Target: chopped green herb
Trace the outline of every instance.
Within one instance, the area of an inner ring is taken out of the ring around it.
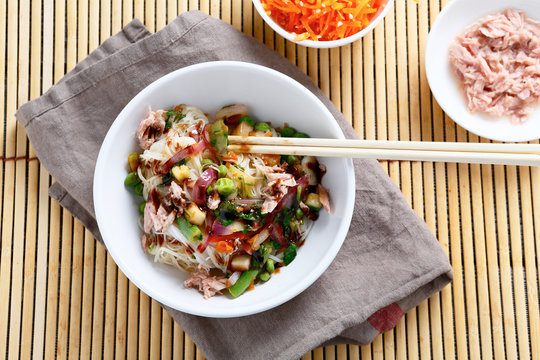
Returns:
[[[284,257],[283,259],[284,265],[289,265],[295,258],[297,254],[298,248],[295,244],[290,244],[287,248],[284,253]]]
[[[274,249],[279,250],[282,248],[280,244],[276,241],[275,240],[271,240],[271,242],[270,242],[272,246]]]
[[[244,122],[248,123],[249,125],[253,127],[255,126],[255,122],[252,117],[248,116],[242,116],[244,117],[240,118],[239,123]]]
[[[259,123],[255,126],[255,130],[264,132],[271,131],[271,127],[266,123],[262,122],[264,123]]]

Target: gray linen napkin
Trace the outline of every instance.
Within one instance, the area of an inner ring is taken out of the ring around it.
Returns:
[[[428,228],[409,206],[397,188],[374,160],[355,160],[356,182],[356,197],[354,214],[348,236],[335,260],[324,274],[306,291],[281,306],[259,314],[240,318],[217,319],[194,316],[165,307],[209,359],[294,359],[321,344],[347,343],[367,344],[378,334],[394,327],[403,314],[449,283],[453,275],[448,259]],[[23,124],[40,160],[57,181],[50,189],[50,195],[75,216],[101,241],[101,237],[95,221],[92,194],[93,171],[101,143],[114,119],[131,98],[151,82],[176,69],[201,62],[221,60],[245,61],[273,68],[294,78],[313,92],[329,109],[348,138],[356,137],[354,131],[339,112],[308,77],[288,61],[255,40],[242,34],[229,25],[197,11],[183,14],[158,33],[151,35],[138,20],[133,20],[122,31],[106,41],[62,80],[41,97],[22,106],[15,116]]]

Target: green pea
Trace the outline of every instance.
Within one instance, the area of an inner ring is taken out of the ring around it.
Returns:
[[[130,172],[126,177],[124,183],[127,186],[134,186],[140,183],[141,183],[140,179],[137,172]]]
[[[143,184],[139,182],[139,183],[135,185],[134,190],[135,194],[141,196],[143,195],[143,188],[144,188]]]
[[[270,274],[268,272],[264,272],[259,275],[259,279],[265,282],[269,280],[270,278]]]
[[[266,123],[262,122],[264,123],[259,123],[255,126],[255,130],[264,132],[271,131],[271,127]]]
[[[298,138],[309,138],[309,135],[308,135],[304,133],[298,132],[294,134],[293,137]]]
[[[281,136],[284,137],[293,137],[296,132],[296,130],[294,128],[290,127],[286,127],[281,130]]]
[[[300,162],[300,160],[297,156],[293,155],[289,155],[286,157],[286,161],[289,165],[293,165],[296,164]]]
[[[268,272],[269,273],[273,273],[275,270],[274,261],[272,259],[268,259],[266,263],[266,269]]]
[[[214,162],[210,159],[205,159],[201,160],[201,166],[203,166],[207,164],[211,164]]]
[[[146,205],[146,202],[142,202],[139,206],[139,211],[142,216],[144,214],[144,210]]]
[[[295,214],[295,215],[298,220],[302,219],[304,215],[303,211],[299,208],[297,208]]]
[[[226,176],[228,171],[226,166],[224,165],[220,165],[218,168],[218,177],[222,178]]]
[[[219,194],[223,196],[227,196],[234,192],[235,188],[234,182],[230,179],[228,178],[221,178],[216,181],[215,186],[215,187]]]

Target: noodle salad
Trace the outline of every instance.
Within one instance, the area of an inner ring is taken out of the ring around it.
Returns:
[[[154,257],[155,262],[167,264],[192,274],[184,283],[185,288],[196,288],[207,298],[227,291],[234,298],[253,288],[255,283],[263,283],[295,259],[298,249],[304,242],[312,222],[317,219],[322,208],[330,212],[329,192],[320,184],[327,169],[315,157],[304,156],[232,153],[228,149],[228,135],[257,136],[308,137],[305,133],[297,132],[293,127],[274,128],[268,122],[257,122],[250,116],[246,105],[236,104],[223,107],[215,115],[215,121],[211,122],[205,113],[193,106],[181,104],[170,110],[149,111],[138,127],[136,134],[142,153],[134,152],[128,156],[129,173],[124,182],[140,199],[139,227],[142,231],[141,244],[144,251]]]

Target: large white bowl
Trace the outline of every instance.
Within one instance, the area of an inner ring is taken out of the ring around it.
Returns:
[[[94,178],[94,206],[99,227],[107,248],[117,264],[127,277],[144,292],[163,304],[184,312],[209,317],[236,317],[257,313],[274,307],[283,303],[297,295],[313,283],[331,263],[341,246],[347,233],[352,215],[355,193],[354,171],[351,159],[321,158],[328,170],[322,183],[329,189],[334,209],[330,215],[323,211],[311,230],[305,243],[299,250],[297,258],[269,281],[235,299],[228,296],[217,296],[205,301],[199,292],[184,288],[183,283],[188,275],[169,266],[155,263],[151,257],[142,252],[140,241],[141,233],[137,225],[139,199],[122,184],[127,173],[127,155],[138,149],[135,137],[136,128],[150,106],[154,109],[169,108],[181,103],[194,105],[211,114],[226,104],[236,103],[246,103],[254,117],[263,121],[271,121],[275,127],[287,122],[292,126],[315,137],[344,138],[343,134],[329,111],[311,92],[294,80],[278,72],[261,66],[239,62],[210,62],[191,66],[175,71],[155,81],[133,98],[118,116],[105,137],[97,161]]]
[[[294,41],[295,35],[287,31],[280,26],[267,14],[262,5],[260,0],[252,0],[253,4],[260,15],[271,28],[286,39],[300,45],[315,48],[332,48],[342,46],[353,42],[361,38],[372,30],[386,15],[394,3],[394,0],[387,0],[385,4],[379,8],[379,10],[375,15],[368,26],[357,33],[342,39],[330,41],[316,41],[310,40]]]
[[[540,107],[536,107],[535,111],[530,115],[527,121],[521,124],[513,125],[508,117],[495,118],[483,113],[470,113],[467,108],[466,100],[460,83],[450,66],[449,59],[449,48],[455,37],[463,32],[468,27],[486,15],[497,13],[509,8],[513,8],[524,12],[530,18],[536,21],[540,21],[540,0],[517,0],[513,1],[503,0],[452,0],[440,13],[430,31],[427,44],[425,58],[427,78],[434,97],[445,112],[458,124],[469,131],[480,136],[493,140],[514,142],[534,140],[540,138]]]

